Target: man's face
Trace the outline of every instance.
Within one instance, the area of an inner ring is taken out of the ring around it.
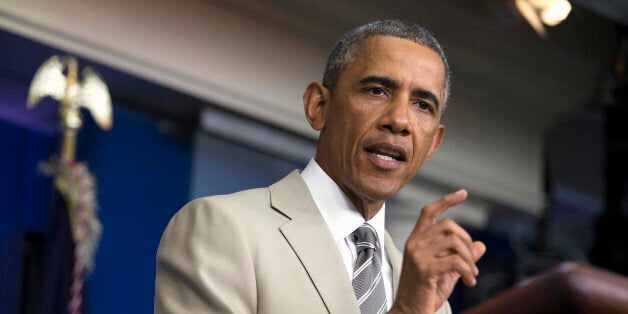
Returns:
[[[365,208],[360,207],[378,206],[398,192],[417,172],[422,165],[429,159],[440,143],[444,132],[444,126],[439,124],[444,102],[444,92],[445,72],[444,65],[438,54],[426,47],[408,40],[389,36],[375,36],[366,40],[359,57],[342,72],[332,94],[321,85],[320,120],[309,119],[313,127],[321,131],[316,159],[319,164],[341,188],[364,215]]]

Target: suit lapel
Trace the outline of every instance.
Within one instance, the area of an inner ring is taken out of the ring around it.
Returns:
[[[351,283],[347,278],[347,274],[341,257],[331,234],[323,218],[315,204],[307,188],[298,171],[294,171],[285,178],[270,187],[271,201],[273,207],[292,220],[280,227],[282,233],[298,257],[308,274],[329,312],[334,313],[359,313],[359,311]]]
[[[396,298],[397,289],[399,282],[402,263],[402,259],[403,257],[401,253],[394,244],[390,236],[387,231],[385,234],[384,246],[390,260],[392,268],[393,290],[393,298]]]

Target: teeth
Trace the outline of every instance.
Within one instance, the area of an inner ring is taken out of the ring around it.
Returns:
[[[388,156],[375,153],[375,157],[376,156],[381,159],[389,161],[394,160],[392,157]]]
[[[379,153],[384,154],[390,156],[394,159],[398,157],[399,155],[399,153],[398,152],[394,150],[391,150],[384,148],[380,149],[379,148]]]
[[[384,153],[391,155],[395,155],[396,153],[397,152],[386,150],[388,149],[382,149],[380,150],[383,154]]]

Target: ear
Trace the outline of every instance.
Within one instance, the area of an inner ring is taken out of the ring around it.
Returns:
[[[436,151],[440,145],[444,136],[445,130],[445,126],[441,124],[439,124],[438,129],[433,138],[428,152],[426,161],[428,161]]]
[[[305,115],[307,120],[313,129],[320,132],[325,126],[325,114],[329,100],[329,90],[320,83],[316,82],[311,82],[308,86],[303,96],[303,100]]]

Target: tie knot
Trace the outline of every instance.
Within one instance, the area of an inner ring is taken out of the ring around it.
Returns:
[[[365,249],[372,249],[376,251],[378,246],[379,246],[377,234],[375,230],[372,226],[365,222],[364,224],[357,228],[353,233],[353,237],[356,244],[358,253]]]

